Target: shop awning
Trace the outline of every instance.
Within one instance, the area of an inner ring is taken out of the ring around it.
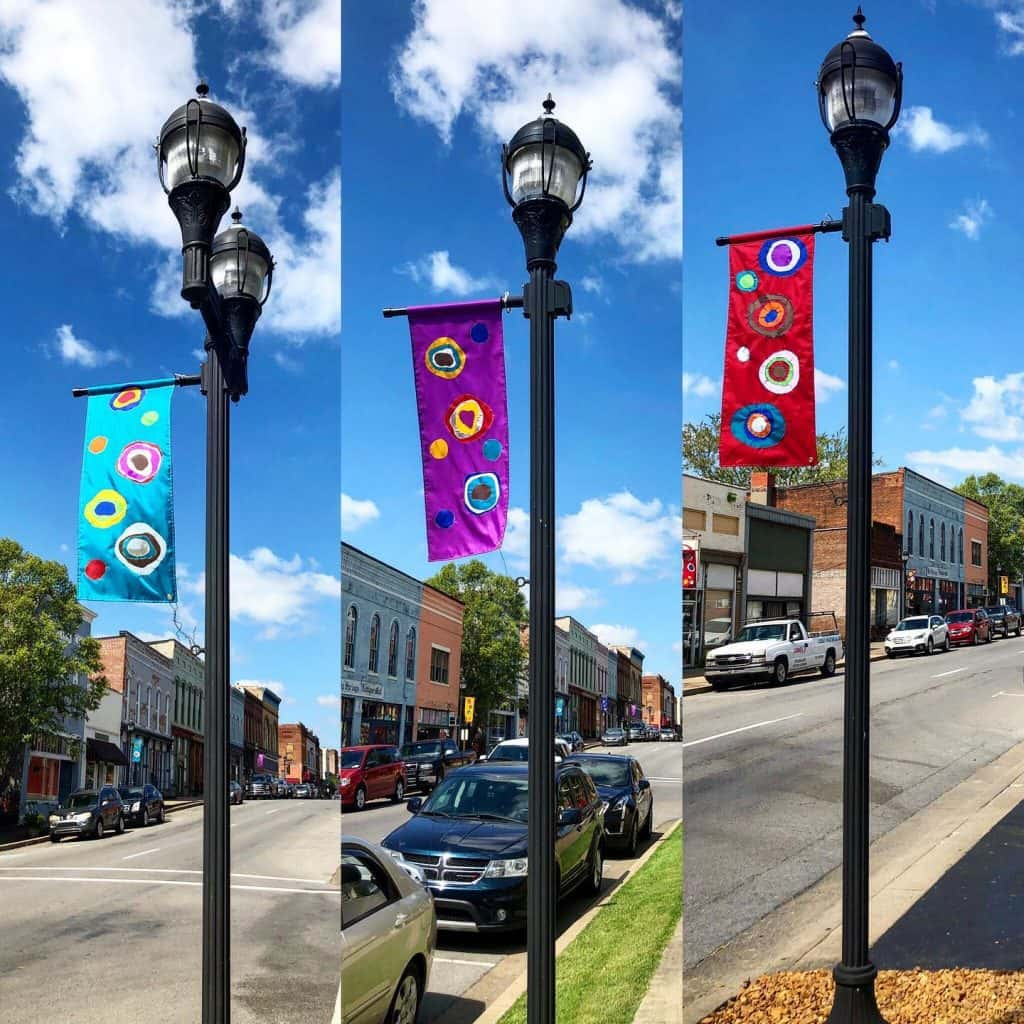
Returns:
[[[125,754],[113,743],[88,737],[86,751],[87,760],[100,763],[127,766],[129,761]]]

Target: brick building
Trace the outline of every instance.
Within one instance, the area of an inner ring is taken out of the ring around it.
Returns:
[[[659,674],[642,676],[642,719],[645,724],[657,728],[674,728],[676,723],[675,690],[671,683]]]
[[[970,498],[964,498],[964,576],[965,592],[964,607],[974,607],[987,602],[989,595],[988,533],[988,512],[986,506]]]
[[[414,648],[415,668],[415,722],[413,738],[437,739],[442,730],[449,730],[450,715],[455,714],[459,723],[464,718],[460,707],[461,657],[464,607],[461,602],[426,584],[421,584],[418,626],[419,634],[418,653]]]
[[[294,783],[309,783],[318,784],[321,780],[321,762],[319,738],[301,722],[296,723],[282,723],[278,725],[279,777]]]

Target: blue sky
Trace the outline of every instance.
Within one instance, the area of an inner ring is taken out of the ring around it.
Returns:
[[[945,483],[956,483],[969,473],[992,469],[1009,479],[1024,480],[1024,380],[1008,269],[1018,264],[1024,216],[1019,199],[1019,171],[1024,152],[1019,125],[1019,85],[1024,69],[1024,2],[960,2],[955,0],[910,0],[901,4],[864,4],[868,30],[905,68],[903,112],[879,174],[877,199],[892,213],[892,240],[875,249],[874,448],[889,468],[906,464]],[[761,3],[737,0],[724,20],[711,4],[689,4],[685,22],[685,108],[684,415],[689,422],[719,408],[727,290],[727,251],[714,246],[714,236],[839,218],[846,199],[841,168],[818,115],[814,83],[822,58],[851,28],[852,3],[802,0],[774,7],[768,18]],[[815,281],[816,367],[827,376],[818,381],[818,428],[831,431],[846,425],[847,247],[835,233],[817,239]]]
[[[422,579],[441,566],[426,563],[421,470],[407,322],[381,319],[380,308],[487,297],[520,290],[526,276],[522,243],[500,188],[500,146],[522,123],[535,117],[548,90],[593,157],[594,169],[586,198],[560,251],[559,274],[573,285],[576,314],[556,326],[558,611],[576,616],[605,639],[637,642],[647,655],[646,667],[679,682],[679,633],[680,213],[680,30],[678,5],[597,0],[560,4],[536,0],[489,6],[466,0],[345,5],[343,134],[344,240],[342,389],[343,531],[346,540]],[[510,521],[503,552],[485,557],[493,569],[528,575],[528,324],[517,310],[504,318],[511,429]]]
[[[280,263],[275,288],[252,342],[249,395],[232,413],[232,680],[261,680],[281,691],[283,720],[304,720],[326,745],[338,743],[338,408],[340,228],[340,40],[336,0],[218,0],[132,0],[132,17],[111,18],[107,0],[39,0],[30,4],[0,3],[0,124],[9,143],[0,162],[0,213],[7,264],[0,280],[7,387],[0,413],[0,470],[5,500],[0,501],[0,531],[42,556],[63,560],[75,573],[76,513],[86,404],[70,397],[71,387],[196,371],[203,338],[201,319],[178,298],[181,236],[156,177],[151,147],[166,116],[192,94],[200,75],[250,133],[246,178],[235,193],[249,226],[265,238]],[[181,621],[202,631],[204,402],[195,390],[175,398],[173,443]],[[171,634],[167,606],[95,604],[97,636],[128,629],[148,639]]]

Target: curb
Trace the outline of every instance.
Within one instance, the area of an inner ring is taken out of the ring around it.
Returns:
[[[665,824],[665,830],[657,840],[645,851],[632,868],[628,870],[616,887],[606,894],[559,937],[556,943],[556,958],[577,938],[597,914],[628,880],[637,874],[661,845],[673,836],[683,823],[680,818]],[[476,1019],[472,1024],[496,1024],[505,1013],[511,1008],[526,989],[528,973],[525,969],[511,982],[500,997],[489,1005],[481,1016]],[[469,993],[462,993],[464,999]]]
[[[684,683],[683,697],[685,697],[710,692],[714,692],[712,686],[700,677],[690,677],[700,679],[701,682],[696,683],[692,686],[688,686]],[[885,654],[883,652],[870,655],[870,662],[885,660]],[[845,665],[845,661],[837,663],[837,668]]]

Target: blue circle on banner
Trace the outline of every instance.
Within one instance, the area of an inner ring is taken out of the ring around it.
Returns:
[[[767,240],[760,249],[758,261],[763,270],[775,276],[782,277],[792,276],[803,266],[807,259],[807,250],[803,242],[796,238],[780,238]]]
[[[444,529],[451,527],[454,522],[454,515],[452,511],[445,509],[438,511],[435,517],[435,521],[436,525]]]
[[[755,403],[741,408],[732,415],[730,429],[734,437],[742,443],[754,448],[770,448],[781,442],[786,432],[786,423],[783,415],[777,407],[770,403]]]
[[[502,444],[497,438],[490,438],[483,443],[482,450],[484,457],[490,461],[495,461],[499,459],[502,453]]]
[[[478,343],[482,343],[487,341],[489,337],[489,332],[487,327],[482,323],[475,323],[471,329],[470,334],[473,341]]]

